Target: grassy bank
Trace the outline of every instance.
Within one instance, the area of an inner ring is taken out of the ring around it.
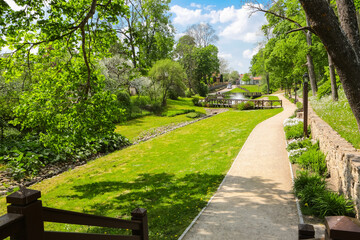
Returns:
[[[356,120],[351,110],[343,90],[339,90],[339,99],[337,102],[333,102],[330,96],[323,97],[319,100],[315,97],[310,97],[310,102],[312,107],[319,117],[325,121],[337,132],[345,139],[352,144],[355,148],[360,149],[360,136],[357,125]]]
[[[172,124],[176,124],[194,120],[187,117],[185,113],[181,115],[178,115],[173,117],[159,116],[153,115],[147,116],[140,118],[134,119],[118,125],[116,128],[115,132],[119,133],[125,136],[132,141],[133,141],[144,132],[154,130],[157,128]],[[192,102],[191,98],[179,98],[179,100],[173,100],[167,99],[167,107],[165,112],[174,112],[184,110],[194,110],[197,112],[206,113],[205,109],[202,107],[194,106],[193,102]]]
[[[241,147],[254,127],[262,121],[282,111],[282,109],[250,111],[245,112],[233,111],[226,112],[176,130],[146,142],[141,143],[113,153],[93,161],[88,164],[45,181],[32,187],[42,191],[42,199],[45,206],[107,216],[129,218],[131,210],[137,207],[142,207],[148,209],[150,239],[177,239],[214,193],[228,170]],[[112,230],[60,224],[49,224],[46,229],[89,232],[112,232]],[[5,213],[5,199],[1,198],[1,213]]]

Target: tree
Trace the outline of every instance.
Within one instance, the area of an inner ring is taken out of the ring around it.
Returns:
[[[115,96],[104,90],[104,78],[96,68],[97,61],[102,58],[108,56],[110,46],[117,38],[113,26],[118,21],[118,17],[127,14],[127,8],[122,1],[95,0],[71,0],[67,1],[16,1],[23,9],[15,12],[8,6],[3,4],[1,10],[0,32],[2,36],[0,43],[0,48],[6,46],[13,51],[7,58],[0,58],[0,69],[5,69],[3,76],[9,82],[17,80],[21,76],[29,85],[29,91],[23,92],[18,106],[15,111],[16,118],[12,123],[21,125],[22,129],[39,133],[42,142],[55,150],[71,152],[76,144],[83,144],[91,139],[98,139],[107,134],[112,133],[115,127],[113,115],[121,114],[121,110],[114,108]]]
[[[309,18],[309,29],[319,36],[326,48],[333,61],[343,87],[345,93],[358,124],[359,132],[360,130],[360,96],[359,92],[360,86],[360,45],[359,28],[357,23],[355,6],[353,1],[349,0],[343,0],[337,1],[338,16],[337,17],[327,0],[319,0],[315,1],[307,0],[299,0]]]
[[[151,68],[152,64],[158,60],[170,57],[169,56],[174,44],[174,29],[170,22],[169,6],[170,0],[152,1],[154,0],[124,0],[129,7],[129,14],[120,18],[120,23],[117,27],[117,31],[121,39],[123,39],[122,43],[125,48],[126,49],[135,69],[136,68],[144,74]]]
[[[270,85],[269,72],[266,71],[265,64],[265,60],[264,53],[265,49],[263,48],[259,50],[259,52],[255,55],[254,55],[251,61],[251,74],[254,76],[264,76],[266,79],[266,85],[267,83],[266,89],[268,95],[270,92]]]
[[[179,40],[175,50],[175,55],[178,60],[185,70],[186,71],[187,79],[187,85],[190,91],[191,92],[192,92],[193,86],[195,79],[195,70],[196,66],[195,51],[196,48],[195,43],[195,39],[192,37],[188,35],[183,35]]]
[[[242,76],[244,77],[241,79],[243,82],[250,82],[251,80],[251,79],[248,73],[246,73]]]
[[[162,92],[162,105],[166,107],[166,100],[168,96],[169,90],[173,87],[179,86],[179,87],[183,88],[183,82],[182,82],[185,77],[185,73],[184,70],[180,64],[169,59],[163,59],[165,60],[160,60],[156,62],[149,72],[149,75],[152,80],[154,84],[158,84],[159,85]]]
[[[223,58],[219,57],[219,70],[221,74],[225,74],[230,73],[229,64],[227,60]]]
[[[237,71],[232,71],[230,74],[230,80],[234,85],[236,82],[240,77],[239,72]]]
[[[120,88],[125,88],[130,95],[131,81],[135,74],[131,61],[126,60],[119,55],[115,55],[110,58],[105,58],[100,61],[101,69],[102,67],[102,72],[106,79],[105,83],[106,87],[105,88],[109,90],[114,92]]]
[[[218,51],[217,47],[213,45],[209,45],[209,46],[201,48],[196,48],[195,53],[196,65],[195,74],[196,82],[196,86],[197,90],[201,87],[201,83],[209,84],[209,78],[213,75],[211,74],[215,73],[219,71],[219,66]]]
[[[289,24],[294,25],[300,28],[295,31],[301,31],[304,35],[308,47],[305,49],[308,49],[306,56],[310,82],[313,95],[316,95],[317,88],[317,84],[316,77],[313,60],[312,46],[313,44],[312,36],[310,31],[308,31],[307,27],[301,27],[307,24],[307,16],[301,13],[299,4],[297,0],[279,0],[274,2],[268,10],[263,8],[261,4],[251,4],[250,6],[256,11],[260,11],[265,13],[269,22],[270,29],[275,25],[279,24],[284,25],[282,22],[285,21]],[[286,31],[286,34],[294,32],[292,27]]]
[[[199,24],[194,24],[187,28],[186,33],[188,35],[194,38],[196,43],[197,47],[206,47],[214,43],[219,39],[217,35],[216,36],[215,31],[212,27],[212,26],[207,23],[201,23]]]

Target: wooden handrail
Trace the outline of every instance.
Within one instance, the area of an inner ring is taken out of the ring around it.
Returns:
[[[0,216],[0,239],[4,239],[10,236],[12,236],[16,235],[21,232],[25,225],[24,220],[24,216],[21,214],[20,214],[9,213],[2,216]]]
[[[57,209],[45,207],[43,207],[43,220],[49,222],[66,223],[70,224],[74,224],[94,226],[114,228],[119,228],[135,230],[140,230],[141,222],[133,220],[132,221],[113,218],[93,215],[75,212]]]
[[[142,240],[141,236],[123,236],[117,235],[99,234],[81,233],[77,233],[57,232],[44,232],[44,240],[95,240]]]
[[[42,202],[38,199],[42,196],[40,191],[24,188],[6,197],[6,201],[12,205],[7,206],[8,214],[0,216],[0,240],[4,239],[10,236],[11,239],[24,240],[87,240],[149,240],[147,210],[142,208],[137,208],[131,212],[131,220],[126,220],[114,218],[93,215],[63,210],[45,207],[42,206]],[[104,234],[60,232],[44,231],[44,222],[51,222],[73,224],[113,228],[131,230],[131,235],[114,235]]]

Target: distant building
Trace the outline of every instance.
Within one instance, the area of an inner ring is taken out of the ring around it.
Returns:
[[[261,79],[263,78],[259,77],[256,77],[250,76],[250,79],[252,80],[248,81],[242,81],[242,79],[244,75],[245,74],[240,74],[240,79],[239,84],[242,85],[257,85],[261,84]]]

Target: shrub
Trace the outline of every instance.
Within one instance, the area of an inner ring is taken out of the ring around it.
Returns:
[[[254,102],[250,101],[246,101],[248,102],[241,102],[241,103],[237,105],[237,109],[240,110],[250,110],[255,108],[255,106]]]
[[[313,146],[313,145],[310,139],[306,139],[298,141],[296,140],[289,142],[286,149],[289,151],[291,150],[303,148],[309,148]]]
[[[285,130],[286,139],[288,140],[290,139],[294,139],[303,137],[303,124],[304,123],[300,122],[296,124],[291,126],[285,126],[284,130]]]
[[[199,97],[194,97],[193,96],[192,101],[195,106],[199,106],[199,99],[200,101]]]
[[[303,107],[303,103],[299,102],[297,102],[296,105],[297,109],[302,109]]]
[[[192,93],[189,89],[186,89],[185,92],[185,97],[186,97],[190,98],[193,94]]]
[[[316,174],[311,174],[307,171],[299,171],[297,172],[297,176],[294,180],[294,187],[293,185],[295,195],[300,198],[301,198],[301,193],[306,187],[310,186],[321,186],[324,191],[326,183],[324,178]]]
[[[118,106],[120,108],[125,109],[125,115],[120,115],[116,118],[116,122],[121,122],[126,120],[127,119],[131,118],[132,106],[132,104],[130,96],[128,92],[124,91],[117,91],[116,94]]]
[[[300,166],[306,169],[312,170],[314,172],[320,174],[318,175],[323,175],[326,173],[327,169],[326,162],[325,160],[326,156],[318,149],[314,148],[310,148],[310,149],[299,156],[299,157],[296,161]]]
[[[198,84],[196,88],[197,91],[200,96],[205,97],[206,97],[209,91],[209,89],[207,85],[203,82],[202,82]]]
[[[355,215],[354,210],[354,206],[351,200],[347,199],[342,195],[336,194],[338,193],[327,191],[325,191],[321,194],[317,194],[317,195],[312,201],[312,210],[314,214],[315,215],[320,217],[323,218],[326,216],[340,216],[344,215],[347,216],[351,216],[353,217]]]
[[[2,143],[0,146],[0,163],[6,164],[10,169],[12,176],[16,179],[21,179],[27,176],[34,176],[39,172],[41,168],[49,164],[64,161],[86,159],[99,153],[105,153],[114,151],[130,144],[129,140],[120,134],[112,133],[98,138],[84,139],[85,144],[75,146],[71,148],[64,149],[64,151],[58,153],[49,148],[45,147],[41,142],[38,136],[30,136],[26,138],[13,140],[6,143]]]
[[[347,199],[343,196],[336,193],[330,191],[326,189],[326,182],[324,178],[316,174],[310,174],[308,171],[298,172],[298,176],[294,180],[294,185],[293,187],[295,195],[300,199],[300,202],[303,208],[306,207],[309,213],[319,217],[344,215],[349,216],[354,216],[354,210],[353,206],[352,201]]]

